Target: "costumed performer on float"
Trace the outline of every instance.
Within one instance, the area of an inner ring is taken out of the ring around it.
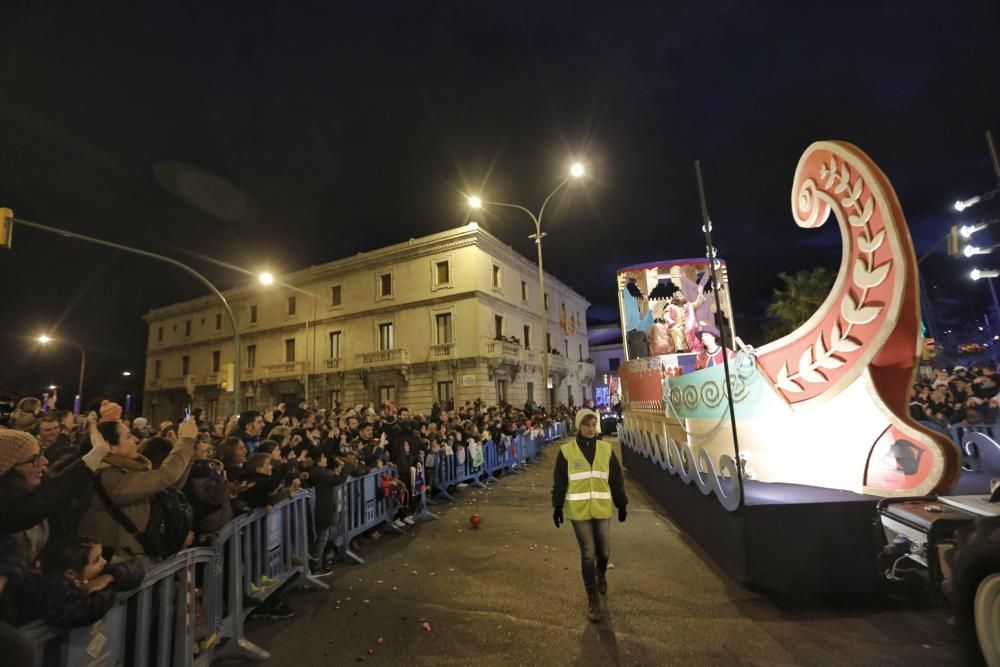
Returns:
[[[732,361],[735,357],[735,353],[731,350],[720,346],[718,341],[721,337],[719,329],[712,325],[703,325],[697,329],[697,337],[703,347],[696,358],[695,368],[698,370],[714,366],[720,366],[724,365],[723,353]]]
[[[580,551],[582,572],[588,603],[588,618],[595,623],[601,621],[600,596],[607,593],[606,572],[610,556],[610,526],[613,510],[617,506],[619,523],[626,520],[628,499],[625,492],[622,468],[609,443],[598,439],[598,414],[590,409],[582,409],[576,413],[575,422],[578,431],[575,439],[562,445],[556,460],[552,496],[554,525],[558,529],[565,518],[572,522]]]

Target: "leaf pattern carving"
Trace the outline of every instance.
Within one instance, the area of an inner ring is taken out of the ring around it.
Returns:
[[[831,154],[829,163],[821,163],[820,178],[825,179],[823,189],[844,196],[839,199],[850,227],[862,229],[856,239],[858,249],[862,255],[856,258],[851,271],[851,284],[860,291],[857,298],[851,288],[846,289],[840,304],[840,317],[835,320],[828,334],[828,345],[824,343],[824,333],[820,331],[815,342],[802,351],[796,372],[790,372],[786,360],[778,372],[775,384],[777,388],[789,393],[803,393],[803,383],[818,384],[829,382],[829,377],[821,370],[834,370],[842,367],[848,362],[844,357],[862,348],[861,341],[850,335],[854,327],[869,324],[881,314],[884,305],[867,302],[869,291],[883,283],[887,278],[892,267],[891,260],[875,267],[874,255],[886,239],[885,228],[873,235],[869,225],[874,213],[875,199],[870,191],[863,201],[865,183],[862,173],[851,183],[851,171],[846,160],[837,161],[837,156]],[[845,325],[842,329],[841,317]]]

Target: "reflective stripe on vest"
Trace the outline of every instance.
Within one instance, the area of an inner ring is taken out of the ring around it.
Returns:
[[[568,476],[568,487],[564,505],[564,512],[567,519],[572,520],[603,519],[610,518],[613,513],[613,506],[609,483],[611,445],[598,439],[596,449],[593,466],[587,461],[575,440],[562,445],[561,451],[567,462]]]

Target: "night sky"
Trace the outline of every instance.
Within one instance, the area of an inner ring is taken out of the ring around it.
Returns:
[[[779,271],[839,264],[839,237],[832,223],[819,232],[797,229],[787,203],[794,169],[802,150],[815,139],[843,139],[859,145],[885,170],[897,189],[919,251],[929,248],[953,223],[1000,211],[983,205],[958,216],[950,203],[996,186],[982,133],[1000,133],[1000,9],[996,0],[805,3],[761,2],[650,3],[384,1],[346,3],[145,3],[142,9],[87,3],[8,2],[0,12],[0,202],[20,217],[172,255],[197,267],[224,288],[244,278],[198,260],[191,251],[253,269],[293,270],[466,223],[465,192],[536,208],[575,157],[584,161],[592,177],[558,199],[546,214],[545,267],[593,302],[592,320],[615,318],[614,269],[645,261],[704,255],[693,161],[701,159],[719,253],[729,261],[738,332],[751,342]],[[75,388],[79,354],[71,349],[38,351],[29,338],[44,330],[89,347],[87,394],[107,389],[129,368],[140,384],[146,333],[142,313],[205,292],[194,280],[164,265],[17,227],[13,250],[0,252],[4,337],[0,352],[0,392],[38,392],[50,382]],[[981,317],[986,287],[965,278],[972,262],[940,255],[923,264],[941,317]],[[531,258],[528,217],[504,210],[475,219]]]

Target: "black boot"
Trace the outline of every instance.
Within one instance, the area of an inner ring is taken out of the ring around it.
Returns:
[[[600,607],[600,600],[596,591],[587,591],[588,603],[588,617],[591,622],[596,623],[600,622],[602,618]]]
[[[598,592],[602,595],[607,595],[607,588],[606,573],[598,571],[597,576]]]

